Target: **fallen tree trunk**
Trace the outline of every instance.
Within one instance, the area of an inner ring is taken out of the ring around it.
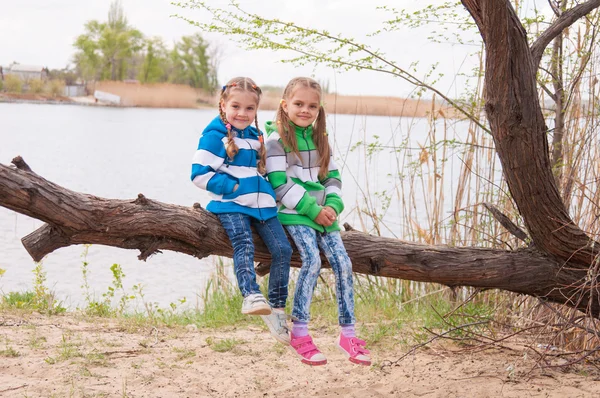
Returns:
[[[17,167],[0,166],[0,205],[47,223],[21,240],[34,261],[38,261],[59,248],[77,244],[99,244],[140,251],[139,259],[143,260],[162,250],[181,252],[200,258],[212,255],[232,257],[232,249],[227,236],[216,217],[198,205],[186,207],[150,200],[140,194],[136,200],[111,200],[72,191],[46,180],[29,169],[19,157],[12,161]],[[562,268],[562,264],[533,249],[513,251],[467,247],[431,246],[374,236],[351,230],[342,233],[344,243],[353,262],[353,270],[359,273],[455,286],[469,286],[483,288],[496,288],[531,295],[585,309],[588,302],[574,299],[574,288],[585,275]],[[268,263],[270,255],[260,239],[255,234],[256,252],[255,261]],[[300,266],[299,257],[295,252],[292,265]]]

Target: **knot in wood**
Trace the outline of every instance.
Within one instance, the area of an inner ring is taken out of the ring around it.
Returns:
[[[140,205],[147,205],[149,202],[147,198],[141,193],[139,193],[137,198],[134,203]]]
[[[30,167],[24,160],[21,156],[18,156],[12,159],[12,164],[18,169],[28,172],[32,172],[32,170]]]
[[[381,256],[377,256],[379,257],[371,257],[369,261],[370,263],[370,273],[373,275],[378,275],[380,272],[382,267],[384,266],[385,262],[384,258]]]

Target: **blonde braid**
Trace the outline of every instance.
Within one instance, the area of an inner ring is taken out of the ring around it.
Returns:
[[[232,130],[231,125],[227,120],[225,113],[222,108],[229,95],[232,90],[239,90],[253,92],[257,97],[257,108],[263,92],[255,83],[252,79],[245,77],[237,77],[230,80],[226,85],[222,87],[219,103],[219,112],[221,119],[226,126],[227,130],[227,139],[226,148],[227,156],[232,160],[235,155],[239,152],[239,148],[235,143],[235,134]],[[260,156],[257,166],[259,173],[264,174],[266,171],[266,151],[262,137],[262,134],[259,128],[258,119],[257,115],[255,115],[255,123],[261,144],[261,146],[258,152]]]
[[[283,109],[282,103],[280,104],[277,112],[276,121],[278,131],[283,144],[284,148],[291,152],[295,153],[298,158],[301,159],[299,151],[296,137],[295,130],[290,127],[290,120],[289,116]]]
[[[227,129],[227,143],[225,146],[227,155],[230,160],[230,162],[239,151],[239,147],[235,144],[234,135],[232,131],[231,126],[227,120],[225,113],[223,112],[221,104],[223,100],[223,94],[226,90],[222,90],[221,99],[219,102],[219,112],[221,119],[225,125]]]
[[[259,136],[260,147],[258,152],[259,154],[259,159],[257,163],[257,169],[260,174],[265,175],[266,173],[266,157],[267,157],[263,134],[260,129],[259,126],[257,114],[255,116],[255,125],[258,132]]]

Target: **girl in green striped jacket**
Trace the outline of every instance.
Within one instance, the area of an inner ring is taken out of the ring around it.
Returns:
[[[305,364],[322,365],[328,361],[315,345],[308,332],[309,311],[313,293],[321,267],[320,250],[325,254],[335,275],[340,327],[341,331],[338,340],[338,347],[355,364],[370,365],[371,361],[364,341],[356,338],[355,325],[352,264],[343,244],[337,219],[344,207],[341,197],[341,182],[340,173],[334,161],[326,130],[326,116],[321,102],[322,90],[319,84],[311,78],[301,77],[291,80],[286,87],[278,111],[275,123],[267,122],[267,160],[266,165],[268,178],[275,191],[278,207],[278,217],[297,247],[302,260],[302,265],[297,282],[292,315],[294,319],[290,344]]]

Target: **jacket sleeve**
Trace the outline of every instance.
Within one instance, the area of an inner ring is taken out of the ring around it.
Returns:
[[[238,180],[226,173],[218,172],[219,169],[223,164],[227,155],[225,148],[220,136],[212,134],[203,134],[199,142],[198,148],[193,158],[192,167],[191,180],[196,186],[218,195],[228,194],[232,192],[234,187],[238,182]]]
[[[324,205],[333,208],[338,215],[344,210],[344,204],[342,198],[342,189],[341,175],[331,154],[329,165],[329,171],[325,178],[319,179],[321,183],[325,188],[326,199]]]
[[[286,172],[287,168],[287,160],[286,153],[282,144],[278,138],[272,136],[266,141],[267,157],[267,162],[266,166],[268,179],[275,191],[276,195],[276,200],[285,206],[286,208],[296,210],[300,215],[305,215],[314,220],[318,215],[322,209],[317,203],[315,198],[308,193],[302,186],[294,182],[292,178],[288,177]]]

